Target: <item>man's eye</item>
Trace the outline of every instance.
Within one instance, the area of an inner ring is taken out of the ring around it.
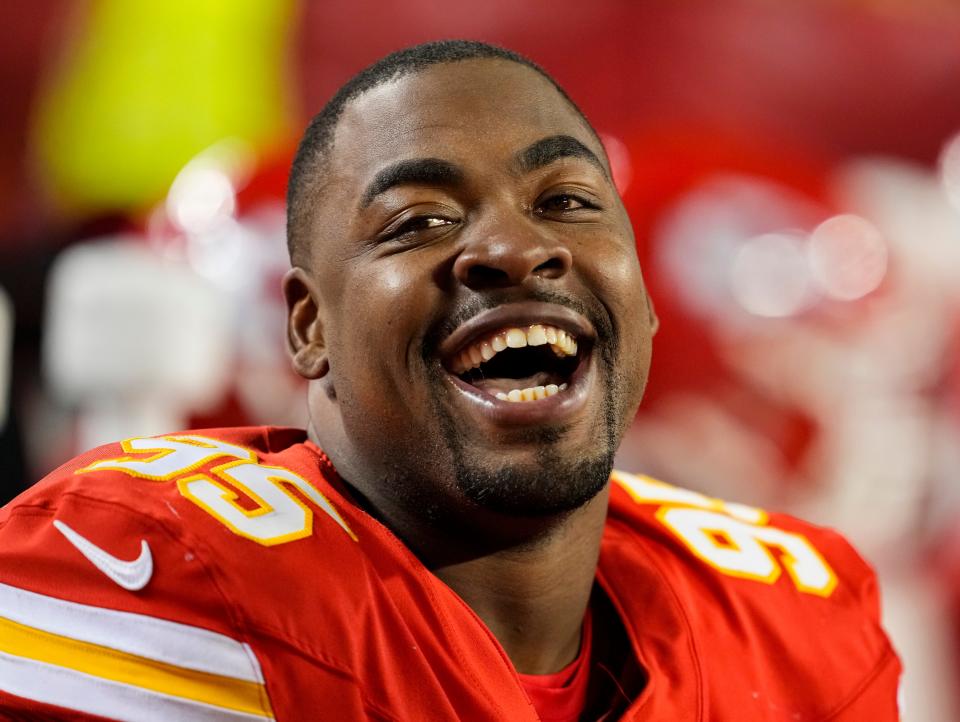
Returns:
[[[454,225],[456,221],[446,218],[438,216],[418,216],[407,220],[388,233],[388,239],[396,239],[401,238],[425,231],[446,226]]]
[[[596,208],[596,206],[580,196],[565,193],[549,197],[542,201],[537,208],[538,213],[553,212],[573,211],[583,209],[591,209]]]

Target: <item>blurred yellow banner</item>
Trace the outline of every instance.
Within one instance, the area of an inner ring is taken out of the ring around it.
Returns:
[[[141,208],[160,199],[181,167],[199,151],[226,137],[240,137],[260,148],[283,140],[289,135],[292,112],[287,61],[294,0],[95,0],[73,26],[73,35],[39,96],[33,126],[32,150],[45,185],[61,208],[77,212]]]

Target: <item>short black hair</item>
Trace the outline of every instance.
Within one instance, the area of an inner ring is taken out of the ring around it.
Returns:
[[[474,59],[502,59],[528,67],[550,82],[583,120],[589,130],[596,136],[596,132],[583,113],[556,80],[537,64],[515,52],[483,42],[467,40],[440,40],[417,45],[391,53],[358,73],[343,85],[311,121],[303,135],[292,165],[287,187],[287,245],[292,265],[304,265],[305,237],[309,228],[310,208],[315,206],[316,197],[325,162],[329,156],[335,129],[347,104],[368,90],[436,64],[457,62]]]

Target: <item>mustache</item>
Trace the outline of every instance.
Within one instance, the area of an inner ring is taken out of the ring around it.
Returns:
[[[587,318],[595,328],[602,355],[614,354],[618,345],[619,335],[616,330],[616,326],[607,308],[597,300],[590,305],[577,297],[552,290],[536,289],[519,296],[515,293],[505,292],[499,293],[495,291],[472,297],[459,306],[448,315],[433,322],[425,335],[422,346],[423,359],[428,359],[434,356],[443,340],[461,325],[484,311],[512,302],[527,301],[550,303],[565,307]]]

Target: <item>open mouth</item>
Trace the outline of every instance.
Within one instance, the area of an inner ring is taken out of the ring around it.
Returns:
[[[447,370],[465,383],[501,401],[521,403],[540,401],[562,393],[567,390],[585,354],[585,343],[571,332],[546,323],[521,326],[507,326],[484,333],[459,348],[443,362]]]

